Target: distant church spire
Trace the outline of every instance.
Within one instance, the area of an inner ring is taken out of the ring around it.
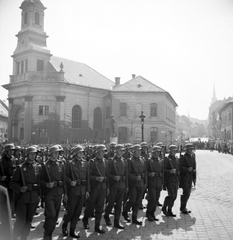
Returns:
[[[217,101],[215,89],[215,83],[213,86],[213,94],[211,102],[211,105],[215,102]]]

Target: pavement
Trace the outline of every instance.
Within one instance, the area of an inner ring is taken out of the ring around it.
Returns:
[[[94,232],[94,218],[89,221],[90,226],[90,230],[85,230],[82,225],[82,220],[78,224],[76,230],[80,232],[80,239],[105,239],[124,240],[128,239],[133,240],[152,240],[156,239],[161,240],[171,239],[178,240],[233,240],[233,155],[219,153],[215,151],[211,152],[206,150],[197,150],[196,154],[198,175],[196,187],[192,189],[192,193],[187,207],[193,212],[188,215],[181,214],[179,210],[180,206],[180,196],[183,190],[179,189],[177,198],[173,210],[177,217],[167,217],[162,214],[160,206],[156,211],[156,217],[160,220],[157,222],[149,222],[145,216],[146,209],[139,211],[138,218],[144,223],[141,227],[134,224],[124,222],[122,217],[121,221],[126,228],[123,230],[119,230],[113,227],[107,227],[103,218],[102,225],[106,232],[105,234],[99,234]],[[34,217],[33,223],[37,228],[31,230],[28,239],[36,239],[41,240],[43,236],[43,224],[44,220],[43,209],[38,209],[39,215]],[[73,239],[69,237],[63,237],[61,233],[62,216],[64,215],[64,210],[62,207],[57,226],[53,235],[53,240],[68,239]],[[166,191],[162,191],[160,201],[162,203],[167,194]],[[110,217],[113,223],[113,216]],[[146,199],[144,203],[146,206]]]

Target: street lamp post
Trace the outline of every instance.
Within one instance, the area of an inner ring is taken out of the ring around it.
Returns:
[[[144,124],[145,114],[144,116],[143,111],[141,111],[141,115],[139,117],[141,120],[141,135],[142,133],[141,137],[141,141],[144,142]]]

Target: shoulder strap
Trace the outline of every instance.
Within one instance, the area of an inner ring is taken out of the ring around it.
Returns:
[[[49,174],[48,169],[46,165],[46,162],[44,165],[46,171],[47,177],[48,175],[49,182],[51,182],[51,178]]]

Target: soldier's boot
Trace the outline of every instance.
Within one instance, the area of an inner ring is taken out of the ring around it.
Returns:
[[[106,232],[104,231],[106,230],[102,229],[102,226],[101,228],[99,223],[98,223],[96,224],[95,225],[95,232],[102,234]]]
[[[75,233],[75,229],[71,228],[70,227],[70,232],[69,236],[73,238],[77,238],[76,239],[80,238],[80,237],[79,233]]]
[[[114,227],[120,229],[124,229],[125,228],[119,221],[119,219],[115,219],[114,222]]]
[[[155,220],[154,219],[152,216],[151,212],[146,211],[148,212],[146,212],[146,216],[149,222],[150,220],[151,222]]]
[[[168,209],[168,213],[169,215],[167,216],[176,217],[176,213],[175,215],[172,211],[172,209]]]
[[[89,219],[85,218],[85,215],[82,220],[83,221],[83,225],[85,229],[89,229],[90,228],[89,225],[88,220]]]
[[[138,221],[136,216],[132,216],[132,223],[138,225],[142,225],[142,222],[140,221]]]
[[[153,211],[152,210],[151,215],[154,221],[158,221],[160,220],[155,217],[155,212]]]
[[[111,226],[112,224],[110,219],[108,215],[104,215],[104,218],[107,226]]]
[[[122,212],[122,215],[127,222],[131,222],[130,218],[129,217],[127,212]]]
[[[63,236],[68,236],[67,223],[63,222],[62,227],[62,232]]]
[[[165,216],[169,216],[169,215],[168,211],[167,211],[165,206],[163,206],[161,210],[162,210],[162,211]]]

